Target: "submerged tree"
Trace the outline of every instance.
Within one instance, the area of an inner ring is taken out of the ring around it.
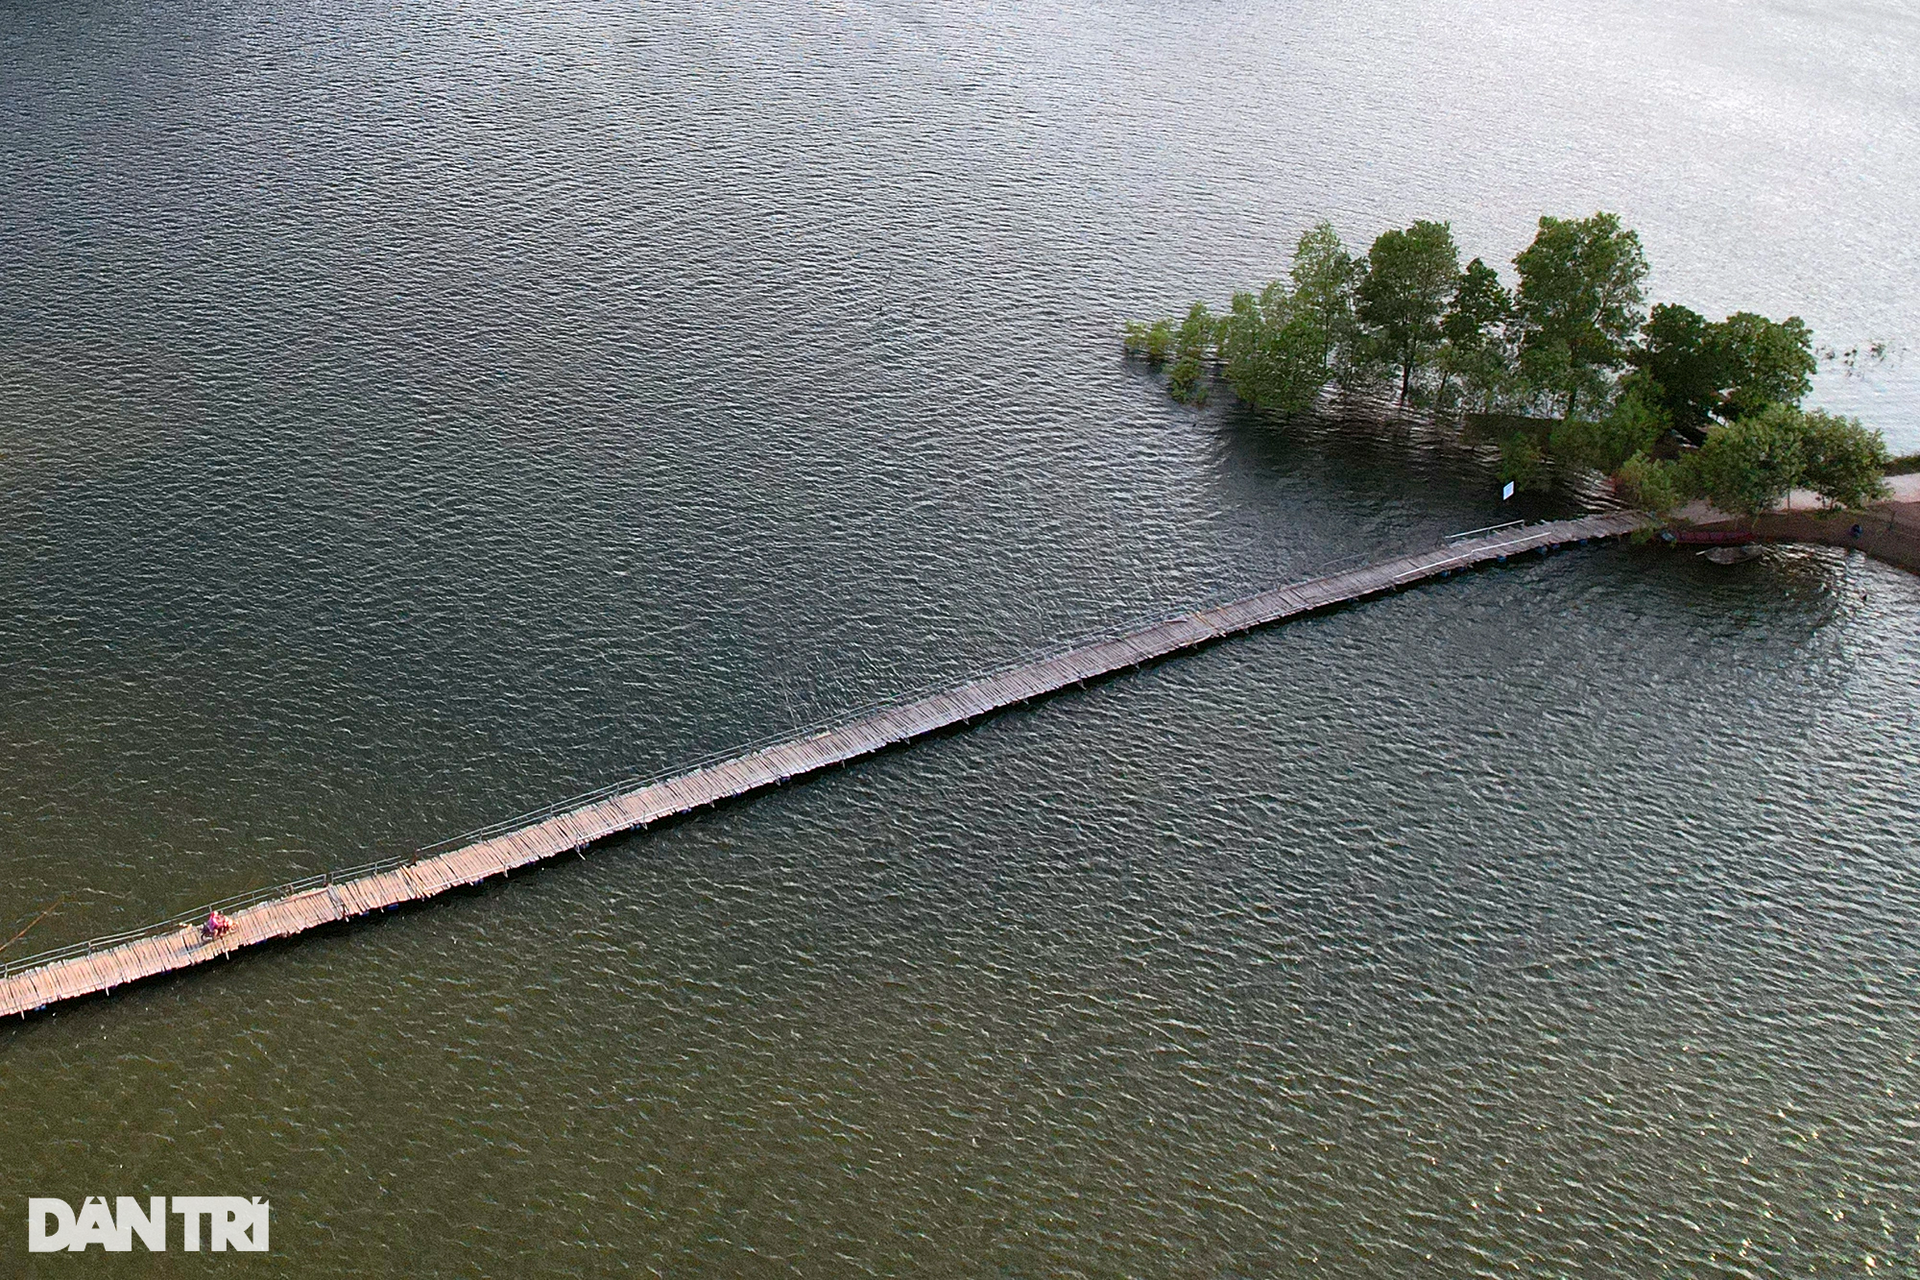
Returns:
[[[1374,242],[1355,292],[1356,317],[1372,348],[1384,361],[1399,366],[1401,402],[1406,403],[1415,372],[1424,365],[1446,335],[1441,323],[1462,282],[1457,250],[1448,222],[1416,221],[1409,229],[1384,231]]]
[[[1607,376],[1624,363],[1645,318],[1643,288],[1647,265],[1637,233],[1623,228],[1617,215],[1601,212],[1582,220],[1541,217],[1535,240],[1513,260],[1521,278],[1516,297],[1521,369],[1535,388],[1561,398],[1563,417],[1574,417],[1582,397],[1597,398],[1605,393]]]
[[[1358,266],[1330,226],[1322,222],[1299,237],[1287,283],[1271,282],[1258,296],[1244,292],[1235,295],[1230,313],[1217,323],[1217,347],[1229,383],[1239,397],[1250,405],[1292,415],[1309,409],[1332,376],[1335,353],[1352,338],[1352,292]]]
[[[1185,403],[1204,404],[1208,397],[1205,375],[1205,362],[1214,346],[1216,322],[1205,303],[1195,302],[1173,337],[1172,348],[1174,362],[1169,371],[1169,388],[1174,399]]]
[[[1437,368],[1442,403],[1454,381],[1490,415],[1497,407],[1524,412],[1544,402],[1560,410],[1559,421],[1498,420],[1502,476],[1527,488],[1544,484],[1553,460],[1610,473],[1628,496],[1657,511],[1699,495],[1726,511],[1752,516],[1770,509],[1797,483],[1806,482],[1831,506],[1858,506],[1879,495],[1888,461],[1883,440],[1854,420],[1798,409],[1817,366],[1810,333],[1798,317],[1776,322],[1747,311],[1714,323],[1684,305],[1662,304],[1647,312],[1642,294],[1647,267],[1638,236],[1611,213],[1580,219],[1541,218],[1534,241],[1514,259],[1520,282],[1512,294],[1480,257],[1461,267],[1448,223],[1424,220],[1379,235],[1365,259],[1350,254],[1330,224],[1321,222],[1300,235],[1285,279],[1235,294],[1224,316],[1196,302],[1181,320],[1126,325],[1126,350],[1167,368],[1169,391],[1179,401],[1203,404],[1209,392],[1208,363],[1215,360],[1237,397],[1251,406],[1291,415],[1310,409],[1332,379],[1349,386],[1394,369],[1405,404],[1428,366]]]
[[[1147,360],[1150,364],[1159,365],[1166,360],[1173,344],[1174,329],[1170,321],[1162,320],[1151,323],[1130,320],[1124,327],[1123,346],[1127,353]]]

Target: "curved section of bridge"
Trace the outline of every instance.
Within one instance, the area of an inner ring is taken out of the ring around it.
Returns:
[[[1522,527],[1504,527],[1450,540],[1443,547],[1300,582],[1085,641],[934,693],[863,712],[836,724],[704,763],[658,779],[617,786],[398,858],[285,885],[218,905],[232,925],[220,938],[205,938],[200,927],[206,912],[25,959],[0,968],[0,1016],[29,1012],[193,965],[257,944],[470,885],[659,821],[882,750],[1038,697],[1275,622],[1358,600],[1525,552],[1625,535],[1649,523],[1638,513],[1616,513]]]

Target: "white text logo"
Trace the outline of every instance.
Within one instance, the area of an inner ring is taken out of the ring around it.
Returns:
[[[121,1196],[111,1210],[104,1197],[88,1197],[78,1213],[63,1199],[34,1197],[28,1199],[28,1246],[30,1252],[83,1251],[97,1244],[108,1252],[131,1252],[136,1236],[150,1253],[168,1250],[168,1217],[181,1218],[181,1246],[187,1251],[211,1250],[268,1251],[270,1203],[259,1198],[224,1196],[172,1196],[170,1216],[167,1197],[149,1197],[144,1204],[137,1198]]]

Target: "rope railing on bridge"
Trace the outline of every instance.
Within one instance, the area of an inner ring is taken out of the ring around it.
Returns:
[[[779,745],[821,735],[944,693],[963,689],[1091,645],[1126,637],[1172,621],[1344,573],[1376,560],[1375,553],[1361,552],[1321,565],[1310,573],[1253,592],[1218,591],[1190,605],[1132,619],[1050,643],[963,678],[934,679],[862,706],[840,709],[827,716],[745,741],[649,774],[633,776],[395,854],[351,866],[338,867],[209,902],[141,926],[8,960],[0,957],[0,979],[35,968],[200,926],[213,912],[234,913],[271,901],[392,871],[451,850],[525,828],[578,809]],[[1524,520],[1443,538],[1448,548],[1525,526]]]

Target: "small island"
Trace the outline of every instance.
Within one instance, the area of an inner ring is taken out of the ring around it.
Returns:
[[[1332,387],[1458,417],[1469,438],[1499,445],[1501,479],[1521,490],[1546,488],[1553,465],[1586,469],[1608,476],[1626,502],[1691,523],[1737,522],[1744,534],[1892,547],[1883,557],[1920,570],[1920,492],[1906,524],[1887,514],[1879,539],[1859,521],[1780,520],[1781,505],[1802,489],[1821,513],[1855,512],[1891,496],[1886,476],[1920,471],[1920,456],[1890,459],[1883,437],[1855,419],[1801,406],[1822,357],[1855,363],[1864,353],[1817,351],[1805,322],[1739,311],[1715,322],[1683,304],[1646,305],[1647,262],[1639,236],[1612,213],[1581,218],[1540,217],[1534,240],[1513,258],[1513,288],[1479,256],[1463,265],[1449,223],[1423,220],[1379,235],[1364,255],[1349,251],[1329,222],[1300,235],[1285,279],[1235,294],[1224,314],[1196,301],[1181,319],[1126,324],[1126,353],[1164,369],[1173,399],[1203,405],[1220,382],[1249,407],[1283,417],[1305,413]]]

